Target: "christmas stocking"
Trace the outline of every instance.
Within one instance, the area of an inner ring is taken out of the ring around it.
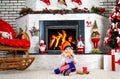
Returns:
[[[74,2],[80,5],[82,5],[82,4],[81,0],[72,0],[72,2]]]
[[[58,0],[58,2],[59,4],[67,6],[66,2],[64,1],[66,0]]]
[[[45,4],[50,5],[50,0],[41,0],[39,1],[43,1]]]

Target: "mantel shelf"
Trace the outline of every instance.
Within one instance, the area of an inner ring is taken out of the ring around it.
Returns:
[[[23,18],[21,17],[32,15],[62,15],[60,16],[69,15],[94,15],[92,14],[97,15],[102,17],[109,18],[105,16],[100,14],[94,13],[90,12],[92,13],[69,13],[65,14],[55,13],[57,14],[49,13],[45,13],[33,14],[28,14],[21,16],[15,19]]]

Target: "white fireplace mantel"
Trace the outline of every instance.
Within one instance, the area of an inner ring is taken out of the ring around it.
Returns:
[[[84,20],[85,36],[85,53],[91,53],[91,50],[93,46],[91,42],[90,36],[91,36],[92,27],[95,20],[97,21],[97,25],[98,25],[99,32],[101,35],[101,39],[99,43],[99,47],[100,46],[103,53],[106,51],[107,47],[106,48],[103,44],[104,37],[106,36],[106,33],[109,27],[109,19],[106,17],[93,13],[76,13],[72,14],[62,14],[64,15],[58,14],[53,15],[55,14],[29,14],[24,16],[17,19],[16,22],[18,27],[17,27],[19,30],[20,26],[24,31],[27,30],[27,34],[28,33],[30,37],[31,45],[29,52],[32,53],[37,53],[39,49],[38,49],[37,45],[38,46],[40,38],[39,40],[39,36],[41,35],[37,36],[33,36],[33,38],[30,34],[29,30],[31,30],[35,23],[35,26],[38,30],[39,28],[39,21],[48,20]],[[86,22],[88,21],[91,21],[92,23],[93,24],[89,27],[88,27]]]

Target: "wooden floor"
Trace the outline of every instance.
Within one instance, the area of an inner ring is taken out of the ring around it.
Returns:
[[[79,75],[75,73],[71,73],[69,76],[57,75],[53,73],[53,70],[46,70],[42,69],[44,70],[36,69],[31,69],[27,68],[29,69],[22,71],[13,70],[5,71],[0,71],[0,79],[120,79],[120,72],[107,71],[103,70],[91,70],[89,74],[85,75]]]

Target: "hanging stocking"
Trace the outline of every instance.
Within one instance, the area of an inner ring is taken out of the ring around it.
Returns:
[[[41,1],[48,5],[50,5],[50,0],[39,0]]]
[[[60,5],[64,5],[67,6],[66,2],[64,1],[66,0],[58,0],[58,2]]]
[[[80,5],[82,5],[82,4],[81,0],[72,0],[72,2],[74,2]]]

